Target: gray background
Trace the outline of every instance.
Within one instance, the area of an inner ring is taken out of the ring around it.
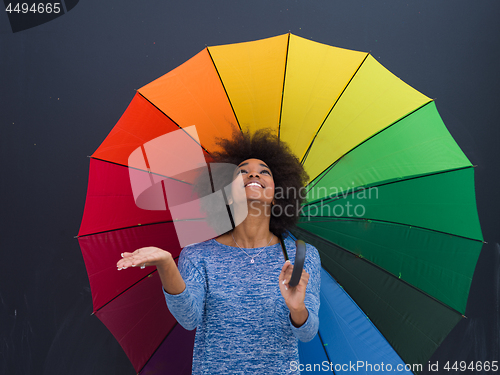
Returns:
[[[454,330],[434,355],[431,361],[499,361],[499,323],[500,255],[498,177],[499,110],[500,2],[496,0],[413,0],[409,1],[347,0],[245,0],[186,0],[180,1],[82,0],[70,12],[50,22],[15,34],[11,31],[6,14],[0,14],[0,119],[1,133],[0,342],[0,374],[135,374],[133,369],[117,343],[92,312],[91,294],[82,256],[76,239],[85,201],[89,159],[124,111],[138,88],[176,67],[207,46],[253,40],[291,32],[312,40],[340,47],[370,52],[389,70],[424,94],[435,99],[445,124],[476,168],[476,188],[478,207],[485,241],[473,282],[465,319]]]

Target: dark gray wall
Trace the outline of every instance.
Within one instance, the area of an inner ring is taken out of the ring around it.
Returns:
[[[135,374],[118,344],[92,312],[91,296],[83,259],[76,239],[85,201],[89,156],[95,150],[122,114],[138,88],[179,65],[208,45],[248,41],[290,32],[316,41],[345,48],[368,51],[397,76],[436,101],[439,110],[450,131],[476,168],[476,189],[479,213],[486,241],[473,282],[467,310],[468,319],[462,320],[431,360],[499,361],[499,277],[500,254],[498,176],[499,111],[500,3],[496,0],[295,0],[212,0],[184,1],[81,0],[70,12],[48,23],[13,34],[5,13],[0,14],[1,223],[0,256],[0,374]]]

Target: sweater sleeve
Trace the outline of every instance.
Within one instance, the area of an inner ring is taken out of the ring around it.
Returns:
[[[186,286],[185,290],[181,293],[176,295],[169,294],[163,289],[168,309],[179,323],[187,330],[193,330],[201,323],[205,302],[205,280],[199,268],[194,265],[187,254],[183,250],[179,258],[178,267]]]
[[[321,275],[321,264],[319,254],[316,248],[311,245],[307,244],[306,261],[304,267],[310,276],[306,290],[306,294],[304,302],[309,314],[305,323],[299,327],[295,327],[292,323],[289,314],[290,326],[295,337],[301,341],[306,342],[310,341],[314,338],[318,331],[319,323],[320,291]]]

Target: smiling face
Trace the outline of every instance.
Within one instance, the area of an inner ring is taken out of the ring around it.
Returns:
[[[275,186],[272,172],[265,162],[259,159],[247,159],[239,164],[237,172],[242,177],[247,201],[259,201],[263,203],[271,204],[274,199]]]

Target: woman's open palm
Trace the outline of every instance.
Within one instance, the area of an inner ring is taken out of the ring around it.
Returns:
[[[139,249],[138,249],[131,253],[128,252],[122,253],[122,258],[117,262],[117,266],[118,270],[122,270],[130,267],[134,267],[139,266],[143,268],[147,266],[156,266],[162,263],[168,262],[172,257],[171,253],[156,247],[144,247]]]

